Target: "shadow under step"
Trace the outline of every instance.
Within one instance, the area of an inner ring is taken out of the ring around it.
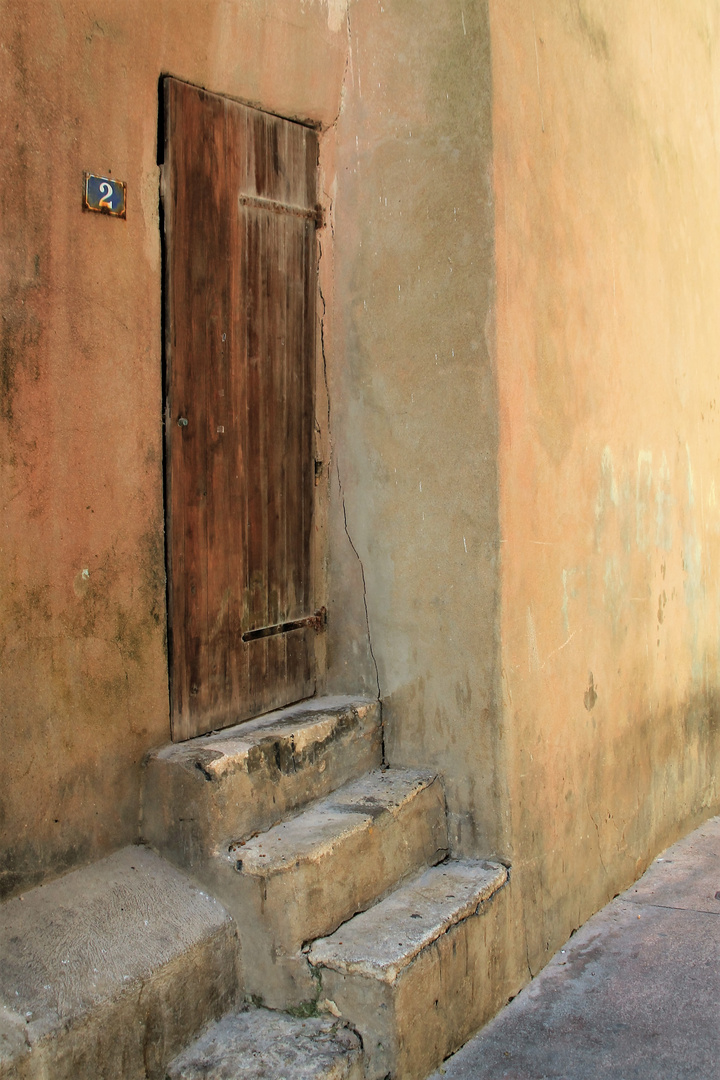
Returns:
[[[167,1072],[168,1080],[227,1080],[231,1078],[256,1080],[363,1080],[362,1052],[358,1036],[333,1018],[318,1018],[296,1019],[286,1014],[260,1009],[250,1009],[227,1016],[215,1024],[172,1062]]]
[[[239,992],[237,938],[234,924],[223,906],[146,848],[129,847],[95,864],[5,902],[0,908],[0,1078],[16,1080],[162,1080],[167,1063],[204,1026],[233,1007]]]
[[[380,704],[377,700],[337,696],[311,699],[219,732],[161,748],[148,756],[144,775],[142,836],[151,846],[179,866],[202,876],[207,861],[230,841],[245,838],[269,827],[313,800],[320,798],[352,779],[380,765],[382,748]]]
[[[348,921],[329,937],[314,942],[308,955],[321,980],[320,1004],[355,1027],[363,1039],[366,1079],[375,1080],[388,1076],[410,1080],[425,1077],[474,1033],[491,1016],[495,1003],[489,1002],[483,987],[491,985],[490,970],[502,961],[508,911],[507,868],[490,861],[450,861],[429,869],[403,885],[378,904]]]
[[[329,933],[359,911],[366,909],[405,877],[446,857],[448,846],[444,793],[436,774],[407,769],[377,770],[343,787],[295,817],[246,842],[230,845],[223,874],[212,884],[239,923],[247,991],[273,1008],[285,1008],[315,998],[317,986],[302,949],[304,944]]]

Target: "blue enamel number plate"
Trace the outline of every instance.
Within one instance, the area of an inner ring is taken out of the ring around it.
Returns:
[[[84,208],[122,218],[126,218],[126,186],[124,182],[93,174],[84,173],[83,204]]]

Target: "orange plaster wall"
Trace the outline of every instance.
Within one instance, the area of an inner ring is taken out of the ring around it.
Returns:
[[[136,834],[140,765],[145,751],[169,739],[166,666],[161,403],[161,268],[156,151],[159,76],[165,72],[285,115],[331,125],[337,111],[347,49],[344,2],[320,0],[314,4],[175,0],[79,2],[75,0],[7,0],[0,23],[0,314],[0,582],[0,743],[4,763],[0,793],[0,893],[8,893],[130,841]],[[128,216],[125,222],[81,212],[82,172],[86,169],[128,181]]]
[[[717,134],[720,82],[720,16],[705,0],[675,6],[652,0],[625,6],[605,0],[494,0],[490,6],[492,49],[502,607],[501,624],[504,711],[510,746],[508,773],[514,869],[523,894],[529,963],[533,970],[594,910],[639,874],[656,851],[719,806],[717,774],[720,746],[717,693],[720,628],[720,303],[720,214]]]

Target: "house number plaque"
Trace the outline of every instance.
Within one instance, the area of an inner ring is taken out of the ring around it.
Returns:
[[[117,217],[126,218],[126,183],[90,173],[84,173],[83,200],[83,208]]]

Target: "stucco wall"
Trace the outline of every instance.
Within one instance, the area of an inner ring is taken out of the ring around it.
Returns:
[[[0,488],[3,510],[0,550],[0,725],[5,768],[0,793],[1,884],[5,893],[102,853],[135,836],[141,758],[168,737],[162,508],[161,279],[156,142],[158,76],[164,72],[323,127],[321,189],[330,214],[321,238],[318,448],[331,494],[316,523],[328,533],[328,688],[382,695],[389,761],[437,766],[446,782],[453,850],[512,859],[515,924],[507,971],[535,970],[576,925],[640,872],[656,850],[717,808],[720,512],[717,505],[720,296],[717,118],[720,23],[707,3],[619,5],[595,0],[445,0],[351,0],[291,0],[80,4],[6,0],[0,25],[0,235]],[[83,168],[128,180],[128,221],[118,222],[79,210]]]
[[[656,851],[720,805],[717,778],[720,743],[716,696],[720,626],[720,512],[717,506],[720,292],[717,120],[720,21],[712,5],[616,4],[594,0],[426,4],[397,0],[354,0],[349,9],[350,55],[340,116],[334,216],[337,275],[332,306],[331,423],[337,470],[331,507],[336,536],[331,576],[330,678],[382,693],[389,761],[436,764],[446,781],[455,850],[505,854],[513,863],[517,955],[507,961],[533,972],[587,916],[640,873]],[[344,526],[353,544],[341,559]]]
[[[105,0],[101,3],[4,0],[0,22],[0,309],[0,492],[3,500],[0,552],[0,743],[4,760],[0,793],[0,891],[8,892],[133,839],[136,831],[140,762],[146,749],[168,740],[162,481],[161,378],[161,270],[156,153],[159,75],[165,72],[285,115],[330,125],[337,111],[347,43],[343,2],[185,2],[181,0]],[[81,212],[82,170],[111,174],[128,182],[127,222]]]
[[[382,695],[387,757],[392,764],[433,764],[444,774],[454,849],[468,851],[498,847],[503,829],[497,617],[498,606],[497,403],[492,353],[494,288],[489,27],[486,4],[452,0],[439,4],[400,0],[356,0],[348,6],[350,55],[337,131],[337,187],[334,204],[336,283],[331,305],[333,362],[330,368],[331,433],[336,455],[331,511],[333,561],[330,574],[329,679],[334,690],[352,684]]]
[[[622,6],[609,0],[535,1],[505,0],[491,4],[499,413],[503,700],[508,734],[514,871],[525,906],[529,961],[533,970],[587,916],[640,873],[656,851],[718,807],[720,579],[720,516],[716,488],[720,475],[720,305],[720,212],[716,134],[720,81],[720,12],[703,0],[676,5],[650,0]]]

